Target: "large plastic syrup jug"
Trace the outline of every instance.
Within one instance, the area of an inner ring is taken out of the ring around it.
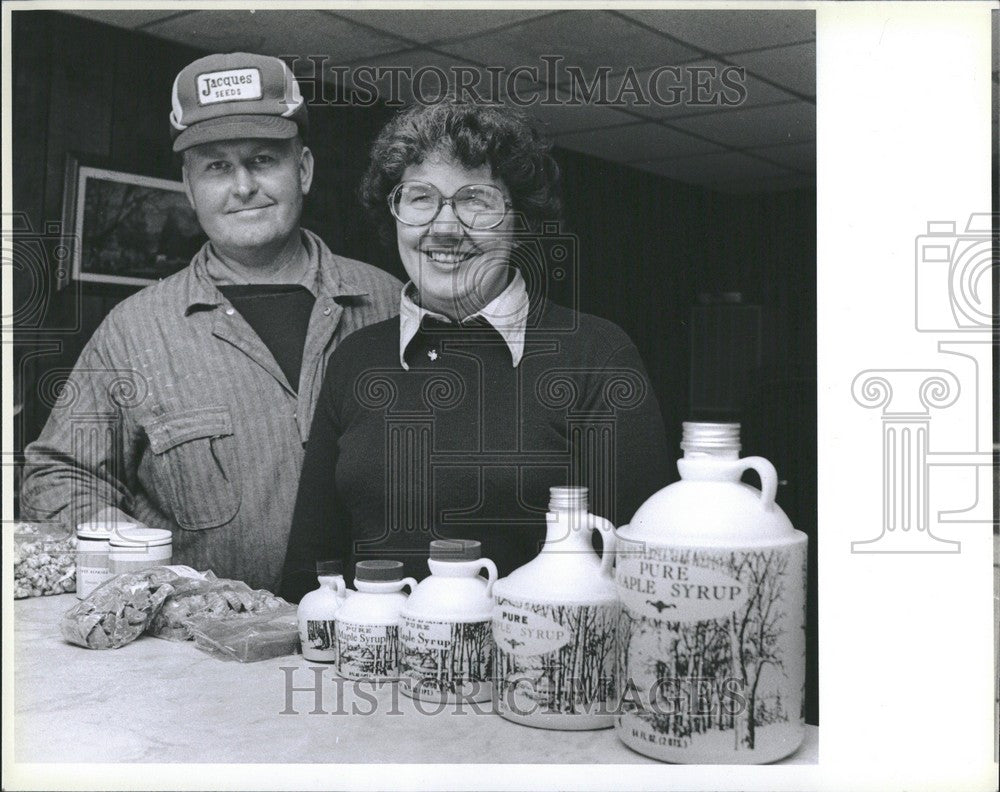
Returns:
[[[493,655],[492,614],[493,606],[492,589],[497,577],[497,568],[491,560],[481,558],[481,543],[475,540],[441,539],[430,542],[429,568],[432,574],[419,583],[407,600],[402,612],[399,637],[401,658],[400,686],[404,693],[420,700],[452,702],[457,701],[483,702],[492,699],[492,667]],[[479,574],[482,569],[488,573],[485,579]]]
[[[570,730],[605,728],[614,725],[615,686],[615,637],[619,608],[612,574],[614,530],[607,520],[589,513],[586,487],[552,487],[546,537],[540,556],[495,583],[493,629],[497,650],[494,671],[494,699],[496,712],[508,720],[535,727]],[[593,530],[601,531],[604,543],[603,558],[598,556],[590,543]]]
[[[677,461],[682,480],[654,494],[638,509],[630,524],[617,531],[616,583],[622,606],[619,634],[620,708],[615,728],[619,737],[635,751],[669,762],[741,764],[771,762],[795,752],[804,736],[806,534],[796,530],[775,502],[777,475],[771,463],[760,457],[739,458],[739,424],[684,423],[681,460]],[[760,474],[762,491],[739,482],[747,468]]]

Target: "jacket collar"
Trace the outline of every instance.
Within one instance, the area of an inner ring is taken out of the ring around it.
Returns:
[[[308,258],[308,266],[302,278],[293,282],[302,284],[317,298],[324,296],[333,298],[362,296],[369,293],[351,278],[340,265],[340,257],[334,255],[319,237],[306,229],[301,229],[302,239]],[[217,286],[237,282],[228,279],[225,269],[210,242],[206,242],[193,258],[189,267],[184,271],[187,279],[187,294],[183,308],[183,315],[188,315],[197,307],[213,308],[228,302]]]
[[[501,294],[477,312],[465,318],[463,323],[477,316],[488,322],[504,340],[511,354],[513,367],[517,367],[523,355],[525,334],[529,311],[529,300],[524,280],[520,272],[515,271],[513,278]],[[405,360],[406,349],[418,332],[424,317],[430,317],[449,324],[455,324],[452,320],[440,314],[421,307],[416,303],[417,291],[411,280],[404,287],[401,294],[399,356],[400,364],[404,370],[410,369]]]

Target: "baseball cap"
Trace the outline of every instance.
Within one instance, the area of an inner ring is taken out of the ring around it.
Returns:
[[[291,70],[278,58],[256,54],[239,52],[210,55],[196,60],[180,71],[173,84],[170,120],[174,151],[178,152],[203,143],[224,140],[249,138],[290,139],[307,130],[307,108]]]

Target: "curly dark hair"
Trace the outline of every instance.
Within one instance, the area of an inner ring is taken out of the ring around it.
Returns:
[[[415,105],[401,111],[382,129],[371,150],[369,165],[360,186],[361,201],[376,224],[381,240],[390,245],[395,239],[395,225],[386,200],[408,166],[418,164],[434,153],[444,152],[469,169],[488,164],[494,177],[502,181],[510,193],[514,212],[520,215],[529,231],[537,231],[544,220],[557,219],[561,209],[559,168],[549,152],[551,145],[542,138],[527,116],[513,108],[497,104],[483,105],[448,97],[434,105]]]

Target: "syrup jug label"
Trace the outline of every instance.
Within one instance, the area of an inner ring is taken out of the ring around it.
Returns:
[[[545,612],[536,612],[502,597],[498,601],[497,611],[493,623],[494,640],[504,651],[523,656],[543,655],[558,650],[567,644],[572,638],[571,630],[568,624],[552,618]],[[555,612],[555,608],[550,609],[558,616],[565,616],[565,605],[561,613]]]
[[[304,652],[309,651],[313,659],[322,660],[337,660],[337,637],[335,621],[331,620],[305,620],[304,629],[300,631],[300,638]]]
[[[614,671],[618,604],[578,605],[561,605],[516,601],[500,596],[497,601],[492,630],[497,644],[497,659],[494,678],[498,712],[509,710],[519,715],[554,713],[565,714],[591,714],[608,711],[614,698]]]
[[[343,676],[354,679],[362,679],[384,677],[397,677],[399,656],[398,643],[398,625],[358,624],[336,620],[336,637],[338,649],[337,662],[337,672]]]
[[[732,762],[751,761],[755,752],[769,753],[800,738],[804,720],[805,542],[796,544],[743,549],[693,548],[647,545],[641,553],[631,553],[619,559],[617,576],[623,603],[619,626],[619,669],[625,669],[620,685],[619,734],[626,743],[670,761],[697,761],[699,757],[730,755]],[[632,576],[652,583],[650,592],[630,587]],[[659,608],[658,601],[677,607]]]
[[[753,587],[752,582],[738,579],[736,565],[712,555],[690,550],[646,545],[640,555],[633,553],[619,555],[616,571],[616,581],[620,598],[631,613],[650,619],[694,621],[727,617],[731,613],[744,608]]]
[[[409,681],[415,693],[425,696],[437,694],[465,694],[467,685],[488,681],[492,675],[493,644],[490,621],[466,622],[445,622],[422,619],[403,615],[399,634],[400,646],[401,676]]]

